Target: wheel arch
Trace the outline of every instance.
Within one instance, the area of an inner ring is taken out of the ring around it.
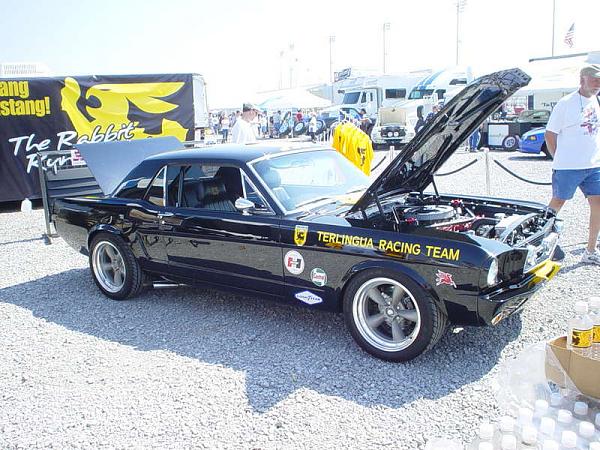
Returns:
[[[400,264],[393,261],[371,260],[367,260],[354,265],[346,272],[342,279],[342,284],[338,301],[338,307],[341,312],[343,309],[343,300],[348,286],[351,280],[360,274],[370,270],[383,269],[399,273],[409,278],[427,292],[434,300],[438,308],[447,316],[448,312],[444,301],[438,295],[435,289],[414,269],[404,264]]]
[[[90,250],[90,246],[95,236],[103,232],[111,234],[123,238],[122,232],[117,228],[111,225],[107,224],[98,224],[93,226],[88,233],[87,244],[88,253]]]

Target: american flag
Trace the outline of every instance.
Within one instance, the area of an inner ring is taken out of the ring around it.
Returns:
[[[565,44],[566,44],[571,48],[573,47],[574,43],[574,34],[575,30],[574,27],[574,23],[573,23],[565,35],[564,40]]]

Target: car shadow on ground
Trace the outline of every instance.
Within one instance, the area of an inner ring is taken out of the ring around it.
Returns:
[[[342,315],[319,311],[207,289],[189,288],[168,289],[149,291],[135,299],[121,302],[109,300],[99,293],[87,269],[75,269],[25,283],[0,289],[0,301],[30,310],[35,316],[75,331],[142,350],[165,350],[206,363],[222,365],[246,373],[246,390],[249,403],[258,412],[266,411],[298,390],[307,389],[367,406],[382,405],[394,409],[420,398],[440,398],[480,379],[494,368],[504,347],[520,335],[521,320],[518,316],[510,318],[497,327],[472,327],[461,333],[447,333],[433,350],[410,362],[397,364],[381,361],[360,350],[347,332]]]

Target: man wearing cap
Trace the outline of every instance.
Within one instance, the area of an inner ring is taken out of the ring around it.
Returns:
[[[597,240],[600,229],[600,104],[597,96],[600,92],[600,64],[588,64],[580,70],[580,86],[578,90],[562,98],[553,110],[546,128],[545,137],[548,150],[553,157],[552,198],[549,206],[558,212],[567,200],[572,199],[577,188],[581,190],[588,200],[590,207],[589,234],[587,247],[582,256],[583,263],[600,265],[600,253],[597,249]]]
[[[241,115],[235,123],[231,130],[232,141],[233,143],[242,144],[253,143],[257,141],[255,131],[256,127],[253,123],[258,114],[258,108],[250,103],[244,103],[243,106]]]

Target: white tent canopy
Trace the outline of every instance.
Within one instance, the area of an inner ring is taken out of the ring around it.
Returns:
[[[315,95],[303,89],[290,89],[292,90],[281,91],[268,98],[258,105],[262,110],[279,110],[297,108],[323,108],[331,105],[330,101]]]

